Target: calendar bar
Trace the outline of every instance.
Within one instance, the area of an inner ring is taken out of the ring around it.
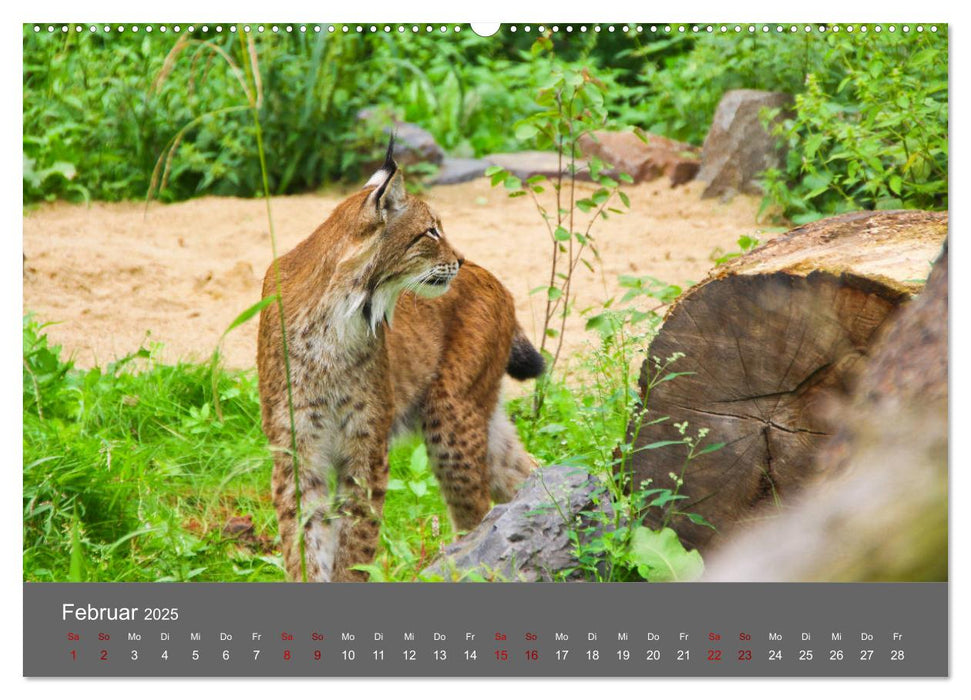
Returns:
[[[947,676],[948,672],[948,604],[946,583],[839,584],[143,584],[128,583],[58,584],[24,583],[24,676],[187,676],[474,677],[504,676],[813,677]]]

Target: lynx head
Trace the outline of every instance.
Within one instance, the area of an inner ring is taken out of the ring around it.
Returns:
[[[432,298],[445,294],[464,260],[445,239],[440,218],[427,203],[407,193],[402,172],[393,158],[394,136],[390,139],[384,164],[367,182],[361,194],[352,197],[344,204],[358,210],[348,213],[357,219],[340,264],[341,272],[352,275],[354,288],[360,295],[360,308],[372,332],[383,319],[391,324],[395,305],[403,292],[412,292],[423,297]]]

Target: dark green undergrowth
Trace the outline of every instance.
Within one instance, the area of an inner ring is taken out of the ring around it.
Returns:
[[[160,157],[170,170],[157,196],[166,202],[206,194],[252,197],[263,193],[252,116],[234,108],[246,102],[245,90],[226,57],[240,67],[248,61],[234,32],[131,33],[75,32],[72,24],[68,33],[34,33],[31,26],[24,26],[24,202],[57,198],[106,200],[141,199],[162,180],[157,169]],[[480,38],[466,27],[458,34],[284,32],[259,34],[254,40],[262,99],[257,113],[263,130],[270,188],[273,194],[303,192],[333,181],[357,182],[364,166],[373,165],[387,137],[382,133],[393,117],[422,125],[453,155],[468,156],[520,148],[507,125],[537,109],[532,96],[548,73],[548,64],[530,59],[531,36]],[[609,68],[620,46],[625,52],[642,42],[636,37],[598,37],[591,34],[564,46],[566,60],[595,66],[606,61],[603,79],[610,80],[622,70]]]
[[[556,53],[537,55],[529,50],[537,34],[503,32],[486,39],[465,28],[460,32],[263,32],[254,41],[270,193],[305,192],[330,182],[357,182],[375,161],[392,117],[424,126],[454,156],[475,156],[527,147],[509,126],[544,110],[535,100],[554,73],[568,70],[593,72],[604,85],[609,128],[637,128],[701,145],[725,91],[746,88],[787,92],[795,96],[795,108],[776,132],[789,151],[784,167],[765,173],[766,212],[799,223],[853,209],[902,208],[947,209],[948,139],[948,29],[890,32],[887,25],[867,25],[867,31],[790,31],[790,25],[757,25],[753,33],[744,25],[741,32],[594,32],[552,35]],[[248,96],[233,68],[249,61],[235,33],[147,33],[35,32],[24,26],[24,203],[63,198],[75,201],[141,199],[150,193],[167,202],[205,194],[252,197],[263,192],[252,117],[242,108]]]

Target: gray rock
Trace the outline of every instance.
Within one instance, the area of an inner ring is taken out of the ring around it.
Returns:
[[[718,106],[710,129],[703,146],[701,168],[696,178],[709,184],[701,195],[705,198],[716,197],[742,192],[757,194],[762,193],[755,179],[766,169],[783,167],[785,155],[776,138],[763,127],[760,117],[763,108],[790,108],[793,99],[789,94],[750,90],[734,90],[725,93]]]
[[[580,513],[599,510],[608,517],[612,510],[603,483],[583,468],[559,465],[536,469],[524,483],[513,500],[492,509],[478,527],[457,542],[446,547],[441,557],[423,572],[423,576],[457,580],[472,572],[488,579],[534,581],[551,581],[555,573],[578,565],[573,555],[574,546],[569,537],[570,531],[589,526],[589,519]]]
[[[440,170],[431,183],[435,185],[445,185],[462,183],[476,179],[483,176],[487,168],[494,164],[490,161],[482,159],[445,157],[441,164]]]
[[[397,122],[394,127],[396,137],[394,155],[396,160],[400,166],[405,167],[419,163],[441,164],[445,156],[444,150],[437,143],[432,135],[420,126],[404,122]],[[391,128],[385,130],[390,133]]]
[[[560,170],[559,157],[556,152],[538,151],[521,151],[523,152],[490,154],[486,158],[491,162],[523,180],[536,175],[544,175],[551,179],[556,178]],[[577,173],[577,179],[589,181],[591,177],[585,168]],[[563,164],[563,171],[564,177],[568,177],[568,168],[569,160],[565,158]],[[578,160],[576,167],[580,168],[583,164]]]

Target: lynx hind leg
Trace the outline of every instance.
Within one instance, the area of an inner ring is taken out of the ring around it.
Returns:
[[[514,426],[499,402],[493,411],[488,426],[488,440],[487,459],[489,479],[492,498],[496,503],[503,503],[512,499],[519,487],[538,463],[523,447]]]
[[[490,508],[490,495],[487,458],[488,440],[488,418],[482,415],[481,407],[449,395],[444,388],[433,389],[425,406],[422,425],[430,461],[449,509],[452,520],[457,530],[469,531],[480,523]]]
[[[340,526],[340,520],[331,506],[330,490],[326,479],[319,478],[309,470],[301,470],[301,489],[300,508],[298,509],[291,459],[287,454],[278,453],[275,458],[273,477],[274,503],[278,517],[284,563],[289,580],[301,582],[305,574],[307,582],[327,582],[333,579]],[[302,553],[298,533],[298,516],[303,522],[303,549]]]

